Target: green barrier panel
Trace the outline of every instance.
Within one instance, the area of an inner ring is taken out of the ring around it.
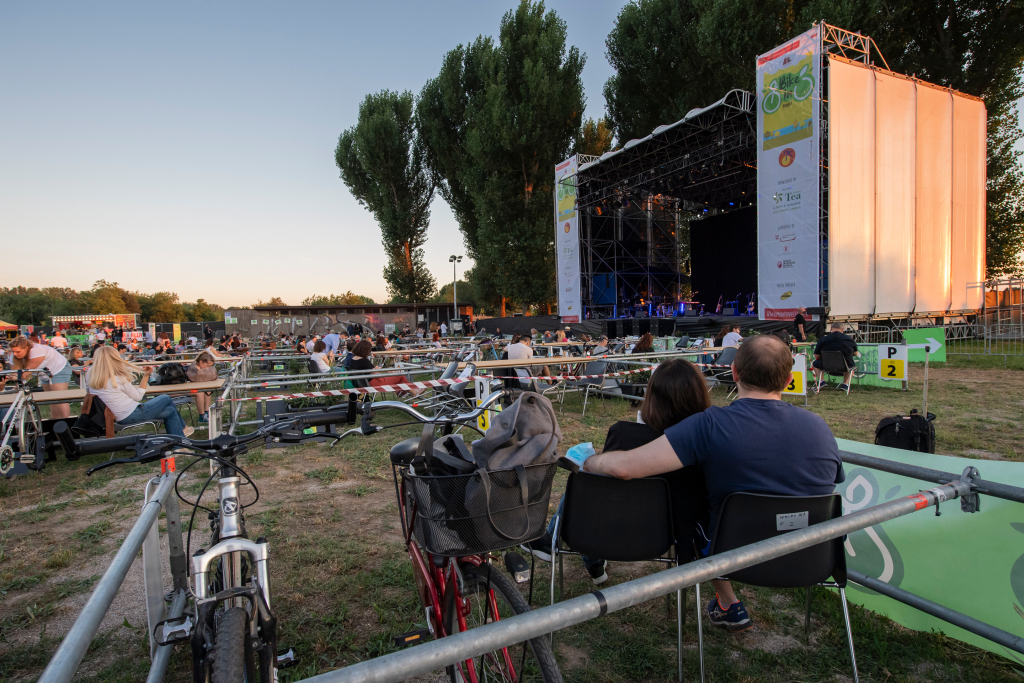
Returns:
[[[858,344],[858,349],[862,355],[854,358],[856,373],[866,373],[859,377],[855,374],[852,385],[875,386],[888,388],[902,390],[902,381],[884,380],[879,375],[878,348],[883,345],[876,344]]]
[[[929,362],[946,362],[945,328],[919,328],[904,330],[903,337],[908,346],[908,357],[910,362],[925,362],[925,348],[926,344],[931,347]]]
[[[1024,505],[981,494],[981,511],[973,514],[961,513],[959,500],[941,504],[938,518],[931,509],[896,519],[851,534],[846,542],[848,567],[1015,634],[1024,629],[1024,585]],[[973,464],[984,479],[1024,488],[1024,463],[977,460],[911,452],[837,438],[839,449],[956,474]],[[941,631],[949,636],[1023,663],[1023,657],[987,640],[879,594],[851,583],[846,591],[848,600],[888,617],[906,627],[921,631]],[[846,464],[846,481],[835,488],[843,497],[844,515],[937,485],[936,484]]]

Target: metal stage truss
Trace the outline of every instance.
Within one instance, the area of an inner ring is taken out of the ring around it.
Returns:
[[[756,128],[755,95],[735,89],[711,106],[690,111],[681,121],[659,127],[644,139],[630,141],[620,150],[595,158],[581,156],[577,182],[577,203],[583,218],[581,234],[581,287],[585,309],[599,316],[623,315],[623,303],[630,313],[641,313],[636,304],[643,300],[643,314],[651,314],[660,306],[677,306],[681,299],[688,226],[691,220],[753,205],[756,197]],[[614,289],[613,295],[606,292],[609,285]]]

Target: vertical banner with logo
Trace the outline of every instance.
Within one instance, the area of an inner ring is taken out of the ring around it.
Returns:
[[[758,144],[758,285],[759,317],[763,320],[792,320],[800,307],[819,306],[819,113],[820,89],[820,27],[814,28],[757,59],[756,73],[758,92],[757,122],[761,137]]]
[[[555,238],[558,298],[558,311],[563,323],[578,323],[581,319],[580,264],[578,218],[576,203],[576,190],[577,156],[572,156],[555,167]]]

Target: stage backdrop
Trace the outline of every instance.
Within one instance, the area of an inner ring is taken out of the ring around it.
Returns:
[[[759,318],[767,320],[793,320],[800,306],[813,307],[819,304],[819,186],[820,29],[816,27],[757,59],[756,75],[758,91],[757,122],[761,137],[758,143],[758,300]]]
[[[986,112],[982,100],[837,56],[829,56],[829,180],[828,305],[832,316],[943,314],[974,310],[982,307],[982,288],[968,291],[967,286],[984,278],[986,149]]]
[[[576,204],[575,178],[577,170],[577,158],[575,155],[555,167],[555,236],[558,298],[558,309],[563,323],[578,323],[581,319],[582,311],[580,287],[579,222]]]
[[[736,301],[742,310],[727,315],[735,315],[744,311],[750,296],[757,288],[757,250],[756,246],[757,216],[755,208],[751,207],[691,222],[690,227],[691,259],[691,284],[695,299],[704,302],[706,313],[714,313],[719,299],[724,303]]]

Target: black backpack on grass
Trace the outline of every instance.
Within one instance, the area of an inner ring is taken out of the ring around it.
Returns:
[[[926,417],[919,414],[917,409],[913,409],[908,416],[899,415],[882,419],[876,427],[875,445],[920,452],[935,453],[935,443],[936,435],[933,423],[936,416],[929,412]]]

